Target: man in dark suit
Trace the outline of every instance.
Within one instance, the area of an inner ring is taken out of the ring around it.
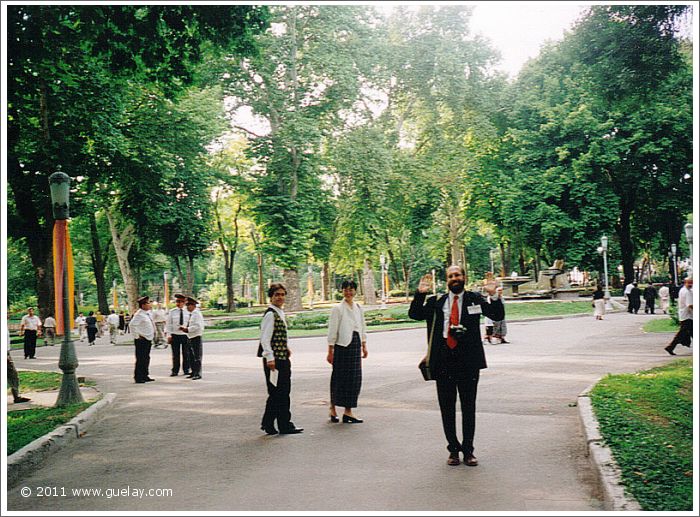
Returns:
[[[409,317],[416,320],[426,320],[428,332],[428,352],[423,361],[429,369],[432,379],[436,380],[437,394],[442,417],[443,430],[448,443],[447,448],[449,452],[448,465],[460,465],[459,451],[463,452],[465,464],[469,466],[479,465],[473,454],[473,441],[475,425],[475,406],[480,370],[487,367],[480,333],[480,318],[482,314],[497,322],[505,318],[504,306],[496,292],[497,286],[494,281],[485,287],[489,296],[485,297],[476,292],[464,291],[465,273],[461,266],[451,265],[447,270],[447,286],[450,292],[444,295],[426,297],[431,285],[431,274],[423,277],[409,309]],[[459,393],[462,415],[463,441],[459,442],[456,432],[456,399]]]
[[[641,299],[642,291],[638,287],[637,282],[633,282],[633,287],[630,292],[628,296],[630,312],[636,314],[637,314],[639,309],[641,305]]]
[[[657,292],[655,287],[651,283],[643,290],[643,296],[645,300],[645,313],[655,314],[655,301],[657,297]]]

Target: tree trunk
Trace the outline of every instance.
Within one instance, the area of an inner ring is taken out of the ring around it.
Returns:
[[[403,274],[403,278],[405,290],[405,300],[408,301],[410,294],[410,288],[409,283],[410,279],[411,267],[404,263],[402,266]]]
[[[129,252],[135,240],[134,227],[130,222],[121,233],[118,228],[114,214],[108,211],[107,216],[115,252],[125,286],[127,297],[127,301],[130,313],[134,314],[138,307],[137,301],[138,297],[138,278],[128,260]]]
[[[622,196],[620,199],[620,212],[618,221],[615,226],[620,245],[620,249],[624,278],[624,284],[627,284],[635,278],[634,261],[634,247],[631,236],[631,207]]]
[[[194,296],[194,257],[188,256],[186,262],[186,291],[189,296]]]
[[[95,278],[99,311],[103,314],[109,314],[109,304],[107,292],[107,288],[104,275],[108,258],[108,251],[111,241],[107,242],[107,247],[103,253],[97,229],[95,214],[91,211],[88,215],[89,219],[92,249],[90,254]]]
[[[266,301],[266,293],[264,288],[263,267],[263,257],[262,252],[258,251],[257,254],[257,273],[258,295],[258,303],[261,305],[265,305]]]
[[[232,312],[236,309],[234,288],[233,281],[233,270],[235,254],[233,251],[224,251],[225,263],[225,272],[227,299],[227,303],[226,308],[227,312]]]
[[[184,277],[181,266],[180,261],[178,256],[174,256],[173,258],[176,266],[176,269],[178,277],[178,282],[180,290],[182,290],[185,285]]]
[[[375,280],[373,271],[371,267],[371,264],[368,258],[365,258],[364,265],[363,277],[364,291],[364,301],[365,305],[373,305],[377,303],[376,293],[375,292]]]
[[[300,287],[298,270],[296,269],[283,269],[284,284],[287,290],[286,305],[286,310],[291,311],[298,311],[302,310],[301,291]]]
[[[321,278],[322,285],[321,289],[322,301],[327,301],[331,300],[330,289],[330,268],[328,262],[324,262],[322,267]]]

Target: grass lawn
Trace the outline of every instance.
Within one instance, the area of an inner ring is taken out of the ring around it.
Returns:
[[[632,374],[610,375],[601,380],[591,392],[591,399],[604,438],[622,471],[623,484],[646,511],[691,511],[693,506],[693,431],[692,412],[693,382],[692,361],[685,359],[670,362],[665,366]]]
[[[678,332],[679,327],[670,317],[665,319],[659,319],[651,320],[645,323],[643,327],[643,332]]]
[[[506,302],[506,308],[507,320],[569,315],[592,313],[591,301],[569,301],[537,302]],[[391,305],[388,309],[367,311],[365,315],[369,331],[409,328],[424,328],[425,322],[410,320],[407,315],[409,304]],[[246,318],[216,324],[222,327],[230,325],[237,328],[208,328],[205,332],[205,339],[220,340],[255,339],[259,337],[260,316],[256,318]],[[329,311],[327,310],[309,311],[290,317],[289,337],[304,337],[325,335]]]
[[[58,408],[36,408],[12,411],[12,405],[8,406],[7,418],[8,456],[34,440],[64,424],[95,402],[86,402]],[[56,390],[60,388],[63,373],[50,372],[20,371],[20,395],[30,391],[37,391]],[[80,382],[80,386],[95,385],[93,381]]]

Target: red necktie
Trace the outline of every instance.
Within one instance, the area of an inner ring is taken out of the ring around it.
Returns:
[[[456,295],[454,298],[451,310],[450,318],[449,322],[451,327],[453,325],[459,325],[459,314],[458,305],[459,295]],[[450,349],[454,349],[457,345],[457,340],[452,335],[449,331],[449,326],[448,331],[447,344]]]

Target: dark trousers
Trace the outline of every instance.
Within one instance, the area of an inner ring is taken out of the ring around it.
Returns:
[[[24,330],[24,358],[35,358],[37,335],[37,330]]]
[[[690,346],[693,335],[693,319],[687,319],[680,322],[680,328],[669,345],[668,345],[667,349],[673,351],[678,344],[686,346]]]
[[[263,357],[263,364],[268,396],[262,422],[262,427],[272,427],[276,419],[280,432],[292,427],[291,421],[290,404],[291,378],[291,366],[289,360],[275,359],[275,366],[279,373],[276,386],[270,383],[270,370],[265,359]]]
[[[191,373],[194,375],[201,375],[202,365],[202,356],[203,352],[202,345],[202,337],[198,336],[189,340],[188,344],[189,360],[189,365],[191,368]]]
[[[439,375],[436,380],[437,393],[442,419],[444,433],[448,443],[447,449],[451,452],[463,451],[464,454],[472,454],[474,449],[473,443],[475,428],[475,418],[477,387],[479,379],[479,370],[475,370],[462,379],[456,379],[446,374]],[[456,430],[456,401],[458,393],[461,407],[463,439],[461,445],[457,437]]]
[[[135,349],[135,356],[136,360],[135,364],[134,377],[134,381],[145,381],[149,376],[150,353],[151,347],[151,341],[144,339],[134,339]]]
[[[638,298],[633,298],[629,300],[628,312],[632,313],[637,314],[639,309],[641,305],[641,300]]]
[[[649,300],[645,300],[645,313],[649,313],[654,314],[655,312],[655,302],[654,298]]]
[[[190,363],[188,337],[185,335],[181,335],[173,334],[172,337],[171,349],[172,357],[172,367],[171,372],[176,374],[179,373],[181,362],[181,355],[182,357],[182,365],[183,373],[187,374],[190,373]]]

